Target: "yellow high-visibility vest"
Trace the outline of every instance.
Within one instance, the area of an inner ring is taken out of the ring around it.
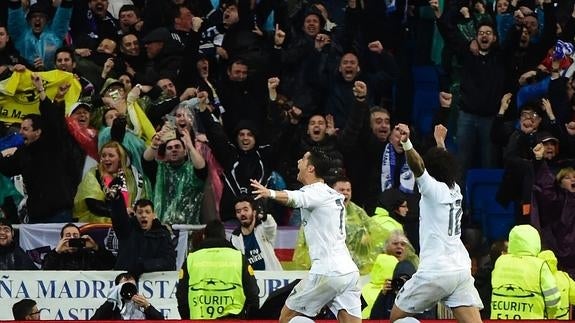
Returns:
[[[190,313],[190,319],[214,319],[233,314],[235,315],[240,313],[244,306],[246,298],[244,294],[242,282],[242,273],[243,257],[240,251],[230,248],[208,248],[201,249],[190,254],[187,259],[187,267],[189,275],[189,282],[188,297]]]

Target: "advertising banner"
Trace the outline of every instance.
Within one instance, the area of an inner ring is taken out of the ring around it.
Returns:
[[[0,320],[13,320],[11,309],[13,304],[25,298],[34,299],[37,303],[43,320],[88,320],[106,300],[111,287],[114,286],[114,279],[121,272],[113,271],[4,271],[0,275]],[[160,272],[143,274],[139,279],[138,288],[140,294],[149,299],[150,303],[168,319],[180,319],[177,308],[176,289],[178,278],[178,272],[172,272]],[[260,291],[260,305],[264,303],[269,294],[295,280],[307,276],[307,271],[256,271],[255,274]]]

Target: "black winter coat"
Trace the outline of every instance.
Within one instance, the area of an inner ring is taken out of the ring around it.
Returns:
[[[256,134],[256,145],[250,150],[246,151],[242,150],[236,146],[237,138],[229,139],[221,125],[213,120],[212,116],[208,110],[199,114],[203,125],[205,126],[210,146],[214,155],[224,170],[223,179],[224,186],[220,203],[220,217],[223,222],[231,219],[235,219],[235,212],[233,206],[235,200],[239,195],[251,193],[250,179],[256,179],[266,186],[273,169],[276,157],[276,148],[271,145],[258,145],[259,138]],[[241,124],[238,128],[243,129],[250,129],[253,133],[257,133],[252,123],[246,122],[243,127]]]
[[[83,249],[73,253],[66,253],[58,254],[55,249],[51,250],[44,258],[42,268],[44,270],[111,270],[116,262],[115,256],[108,250],[101,246],[100,245],[98,251]]]
[[[94,315],[89,320],[123,320],[119,308],[114,308],[114,304],[107,301],[99,307],[96,311]],[[144,310],[145,320],[164,320],[163,314],[151,305]]]
[[[54,104],[48,98],[40,102],[41,119],[44,125],[39,139],[18,149],[11,157],[0,157],[0,172],[8,177],[22,174],[28,195],[27,206],[30,223],[42,223],[44,218],[52,216],[57,212],[65,210],[71,210],[76,189],[74,182],[75,169],[62,143],[68,134],[60,126],[64,117],[64,104]]]
[[[160,271],[172,271],[176,269],[176,251],[169,231],[166,227],[162,225],[158,219],[153,219],[152,228],[146,231],[141,228],[135,216],[130,217],[127,213],[123,198],[120,193],[119,198],[107,202],[111,210],[113,227],[119,241],[119,249],[116,264],[114,270],[123,270],[140,274],[142,273]]]
[[[36,270],[38,269],[30,257],[18,246],[17,247],[14,242],[9,245],[4,247],[0,247],[0,270]]]

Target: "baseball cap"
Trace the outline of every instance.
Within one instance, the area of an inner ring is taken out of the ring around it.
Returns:
[[[75,110],[81,107],[83,107],[87,109],[90,112],[92,108],[91,105],[85,102],[77,102],[73,104],[70,111],[70,114],[73,114]]]
[[[554,141],[555,143],[559,143],[559,140],[554,136],[550,133],[545,131],[538,134],[538,136],[539,142],[544,143],[550,141]]]
[[[30,6],[29,10],[26,16],[26,19],[29,20],[33,14],[38,13],[44,14],[48,20],[50,17],[50,8],[46,5],[42,3],[38,2]]]
[[[146,44],[154,42],[166,42],[171,37],[168,29],[163,27],[161,27],[151,31],[142,39],[142,43]]]
[[[121,86],[123,89],[124,85],[124,84],[118,80],[113,78],[107,78],[103,86],[100,91],[100,95],[104,95],[104,94],[111,86],[116,85]]]

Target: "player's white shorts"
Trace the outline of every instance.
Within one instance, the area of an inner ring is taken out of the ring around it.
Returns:
[[[294,288],[285,303],[288,308],[310,317],[315,317],[326,304],[337,317],[338,310],[345,309],[350,315],[361,318],[361,301],[360,299],[361,291],[358,286],[359,275],[358,271],[339,276],[327,276],[309,273],[308,277],[299,282]]]
[[[474,285],[474,280],[468,270],[453,272],[416,272],[405,284],[401,289],[396,297],[395,304],[401,310],[408,313],[421,313],[435,306],[438,302],[442,302],[448,307],[452,308],[462,306],[473,306],[482,309],[483,305],[478,293]]]

